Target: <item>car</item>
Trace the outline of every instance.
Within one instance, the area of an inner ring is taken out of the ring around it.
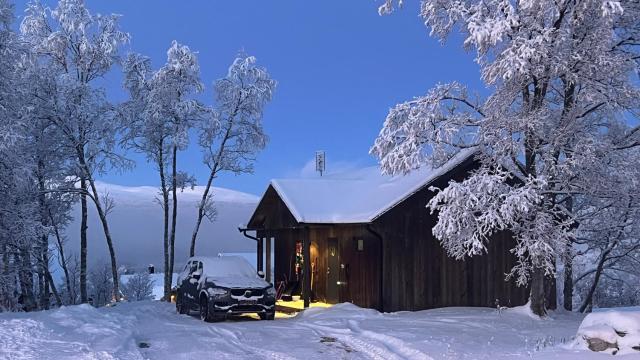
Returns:
[[[176,292],[176,311],[180,314],[186,314],[198,310],[201,319],[208,322],[225,320],[229,315],[256,313],[262,320],[273,320],[275,316],[275,302],[276,292],[273,285],[263,279],[264,275],[257,272],[243,257],[234,256],[205,257],[197,256],[189,258],[183,270],[178,276]]]

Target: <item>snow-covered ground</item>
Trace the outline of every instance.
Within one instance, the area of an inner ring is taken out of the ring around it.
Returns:
[[[194,316],[177,315],[172,304],[151,301],[134,303],[125,303],[109,308],[96,309],[87,305],[75,306],[37,313],[12,313],[0,314],[0,359],[262,359],[502,359],[525,358],[548,359],[591,359],[610,358],[611,355],[571,349],[570,345],[582,319],[582,315],[563,312],[552,314],[551,319],[539,320],[529,317],[524,311],[508,310],[499,313],[492,309],[480,308],[447,308],[423,311],[382,314],[374,310],[362,309],[350,304],[341,304],[328,309],[313,308],[293,318],[280,318],[273,321],[260,321],[245,317],[221,323],[203,323]],[[617,356],[617,358],[632,358],[638,355]]]

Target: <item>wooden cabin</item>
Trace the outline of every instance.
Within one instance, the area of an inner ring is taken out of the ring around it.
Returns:
[[[304,179],[272,180],[243,232],[255,231],[257,244],[259,270],[263,270],[265,254],[267,279],[277,285],[281,282],[300,284],[299,291],[305,301],[305,308],[313,299],[330,303],[351,302],[359,306],[373,308],[383,311],[417,310],[449,306],[474,306],[495,307],[497,303],[504,306],[522,305],[528,300],[528,289],[505,280],[505,274],[516,264],[516,259],[509,251],[513,246],[513,241],[508,232],[496,234],[489,243],[487,254],[459,261],[449,258],[431,231],[438,218],[425,207],[434,194],[428,187],[444,188],[450,180],[462,180],[477,164],[474,160],[474,151],[462,151],[439,169],[420,169],[406,175],[393,177],[381,175],[378,168],[365,169],[355,173],[339,176]],[[270,262],[272,242],[274,254],[273,275]]]

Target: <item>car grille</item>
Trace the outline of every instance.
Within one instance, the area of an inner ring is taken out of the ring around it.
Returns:
[[[262,289],[231,289],[230,291],[233,296],[245,296],[245,292],[249,291],[250,293],[249,297],[254,296],[260,296],[264,293]]]

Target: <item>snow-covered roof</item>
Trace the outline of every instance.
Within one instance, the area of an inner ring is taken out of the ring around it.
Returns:
[[[319,178],[293,179],[276,179],[271,181],[271,185],[285,203],[297,222],[302,223],[370,223],[383,214],[413,194],[473,156],[475,149],[468,149],[458,153],[448,162],[439,168],[433,169],[426,166],[404,175],[390,176],[382,175],[378,166],[362,169],[358,171]]]

